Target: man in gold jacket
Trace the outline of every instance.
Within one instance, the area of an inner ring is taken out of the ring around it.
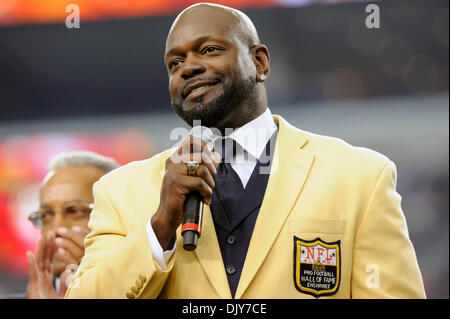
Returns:
[[[85,241],[85,254],[66,294],[68,298],[356,298],[425,298],[425,293],[420,272],[401,208],[401,197],[396,191],[396,169],[394,164],[384,156],[368,149],[355,147],[335,138],[320,136],[295,128],[280,116],[272,115],[268,107],[265,81],[269,73],[270,56],[267,47],[261,44],[252,22],[240,11],[212,4],[198,4],[188,8],[178,15],[168,35],[165,58],[169,76],[169,89],[172,105],[178,115],[190,125],[197,119],[204,126],[215,128],[233,143],[232,163],[227,165],[223,159],[230,149],[209,148],[203,139],[188,136],[179,147],[161,153],[147,160],[131,163],[105,176],[94,185],[95,204],[89,223],[90,232]],[[202,233],[195,251],[183,250],[180,228],[186,194],[198,191],[204,200]],[[270,148],[270,174],[263,173],[262,154]],[[243,133],[246,129],[258,133],[253,143],[248,143]],[[196,160],[193,172],[187,169],[187,161]]]

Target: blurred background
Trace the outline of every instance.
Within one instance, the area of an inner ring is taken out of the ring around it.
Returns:
[[[396,163],[398,171],[398,190],[403,198],[402,204],[429,298],[449,298],[449,292],[449,94],[448,54],[449,48],[449,4],[447,0],[334,1],[294,0],[231,0],[214,2],[240,8],[252,19],[271,54],[271,73],[267,82],[270,107],[273,113],[282,115],[293,125],[315,133],[339,137],[354,145],[368,147],[384,154]],[[27,280],[26,250],[34,250],[39,233],[26,218],[38,206],[38,190],[51,155],[68,150],[90,150],[115,158],[122,164],[147,158],[173,145],[169,135],[173,128],[186,126],[171,109],[167,88],[168,80],[163,60],[166,36],[176,14],[194,1],[126,0],[0,0],[0,294],[25,292]],[[66,25],[66,6],[72,3],[80,7],[80,28],[68,29]],[[380,9],[380,28],[366,28],[366,5],[376,3]]]

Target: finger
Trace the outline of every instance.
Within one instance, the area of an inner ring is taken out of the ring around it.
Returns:
[[[79,260],[77,259],[69,253],[64,249],[64,248],[61,247],[57,248],[55,255],[54,264],[55,275],[60,273],[66,269],[68,265],[72,264],[79,265]]]
[[[42,270],[44,267],[44,261],[45,243],[45,234],[42,234],[39,239],[37,244],[35,256],[36,256],[35,260],[39,270]]]
[[[208,205],[211,203],[212,189],[203,179],[199,177],[187,176],[182,176],[181,181],[182,185],[187,188],[184,191],[185,194],[189,193],[192,191],[198,191],[203,198],[205,203]]]
[[[49,266],[53,257],[54,249],[54,243],[55,235],[53,231],[49,231],[45,239],[45,244],[44,259],[46,268],[47,270]]]
[[[53,285],[54,270],[54,267],[52,263],[50,263],[49,268],[48,274],[49,273],[51,277],[51,281]]]
[[[35,272],[36,278],[36,282],[39,282],[39,278],[41,278],[43,272],[39,266],[37,261],[36,258],[33,258],[32,263],[33,261]],[[42,268],[44,268],[43,266]]]
[[[53,264],[54,275],[57,276],[58,276],[64,271],[67,266],[68,261],[58,260],[59,261],[55,261],[51,264]]]
[[[190,161],[194,161],[200,164],[201,163],[211,163],[213,160],[213,155],[212,153],[200,152],[194,152],[190,153],[182,154],[175,153],[169,158],[171,164],[177,164],[181,163],[186,164],[190,162]]]
[[[72,264],[68,266],[67,266],[65,270],[61,273],[60,278],[61,283],[60,286],[60,292],[65,292],[70,285],[73,278],[79,266]]]
[[[53,284],[54,279],[53,268],[52,264],[49,264],[49,266],[45,274],[45,283],[49,290],[56,292],[56,291]]]
[[[37,276],[36,261],[34,254],[31,252],[29,251],[25,254],[27,255],[29,270],[29,281],[37,281]]]
[[[204,163],[208,163],[208,164],[213,162],[214,158],[214,156],[212,152],[201,152],[201,162]]]
[[[205,147],[206,149],[207,143],[204,139],[197,137],[191,136],[191,147],[190,151],[193,152],[202,152]],[[204,150],[207,151],[207,149]]]
[[[208,162],[202,162],[202,166],[203,164],[210,172],[214,179],[217,173],[217,168],[220,162],[221,158],[219,153],[215,152],[214,151],[212,160]]]
[[[41,299],[47,299],[49,294],[49,290],[54,289],[53,286],[53,275],[49,272],[49,268],[44,271],[38,271],[37,276],[37,286],[39,293]]]
[[[40,298],[45,300],[46,296],[44,285],[44,274],[42,272],[38,272],[37,277],[37,284]]]
[[[176,164],[181,163],[186,164],[190,161],[194,161],[198,162],[198,163],[206,166],[210,169],[211,173],[215,175],[216,173],[216,169],[220,163],[221,159],[221,158],[220,154],[216,152],[213,152],[207,155],[205,154],[207,153],[195,153],[183,155],[178,156],[178,162],[172,161]]]
[[[70,241],[84,251],[84,241],[85,235],[84,235],[80,232],[79,232],[62,227],[57,229],[57,235],[61,238],[63,238]]]
[[[178,170],[180,174],[187,175],[187,168],[186,164],[190,161],[195,160],[195,156],[201,153],[195,153],[193,154],[181,155],[176,159],[174,159],[179,161],[175,163],[175,161],[171,159],[172,164],[174,164],[178,165],[177,171]],[[217,173],[217,169],[216,168],[218,164],[214,163],[214,158],[210,159],[212,160],[205,161],[205,160],[201,161],[200,159],[196,162],[200,164],[200,166],[205,166],[210,172],[210,173],[213,177],[214,178]],[[200,167],[196,170],[199,171]],[[219,157],[219,162],[220,160],[220,155]]]
[[[47,273],[51,273],[52,269],[52,259],[46,259],[44,263],[44,267],[43,272]]]
[[[42,271],[44,282],[43,280],[44,286],[46,286],[48,285],[48,275],[50,271],[50,262],[47,260],[45,260],[45,267],[43,273]]]
[[[65,295],[65,293],[74,275],[74,273],[69,270],[66,270],[61,274],[60,279],[60,292],[59,290],[60,295]]]
[[[215,184],[214,179],[211,172],[210,171],[206,166],[202,165],[200,165],[197,171],[197,176],[203,179],[208,185],[211,189],[214,189]]]
[[[41,280],[39,282],[39,289],[41,293],[42,298],[46,299],[51,298],[55,293],[56,295],[56,291],[53,285],[53,275],[51,272],[51,268],[49,265],[49,268],[44,271],[41,276]]]
[[[194,152],[201,152],[203,151],[208,152],[212,152],[210,151],[209,147],[205,147],[209,144],[204,139],[190,135],[188,135],[184,140],[178,149],[178,154],[188,154]]]
[[[213,154],[213,164],[215,168],[217,168],[221,161],[221,155],[217,152],[214,151],[212,154]]]
[[[84,249],[82,248],[71,240],[61,237],[59,237],[55,239],[56,246],[59,248],[63,248],[64,249],[75,258],[78,260],[82,258],[84,254]]]
[[[188,136],[183,142],[181,146],[172,154],[171,158],[174,163],[179,163],[183,161],[179,157],[184,155],[189,156],[189,154],[194,154],[186,159],[182,162],[187,163],[189,160],[199,162],[206,161],[210,162],[213,158],[212,152],[212,148],[208,147],[211,144],[202,139],[197,137]]]

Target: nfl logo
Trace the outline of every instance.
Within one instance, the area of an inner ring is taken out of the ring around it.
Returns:
[[[340,278],[340,241],[328,243],[318,238],[312,241],[303,240],[294,236],[294,281],[296,289],[303,293],[309,294],[317,297],[331,295],[335,294],[339,288]]]

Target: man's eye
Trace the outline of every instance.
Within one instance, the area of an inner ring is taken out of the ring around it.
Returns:
[[[40,215],[42,220],[46,220],[51,219],[54,215],[55,214],[51,211],[43,211],[39,213],[41,214]]]
[[[174,60],[169,63],[169,67],[170,71],[173,67],[175,67],[181,63],[181,61],[179,60]]]
[[[204,49],[203,52],[204,53],[211,53],[215,51],[218,51],[219,49],[215,47],[208,47]]]
[[[79,214],[83,213],[85,209],[82,207],[67,207],[66,210],[66,214]]]

